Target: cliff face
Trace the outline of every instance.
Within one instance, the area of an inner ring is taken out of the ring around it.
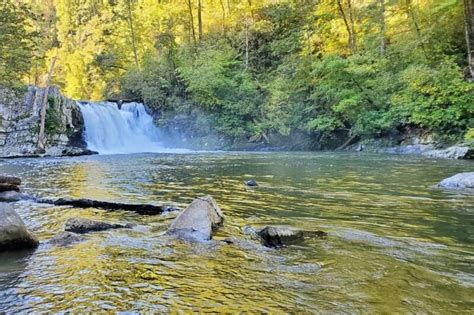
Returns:
[[[23,91],[12,90],[8,88],[0,87],[0,156],[4,157],[25,156],[35,155],[44,90],[31,86]],[[56,156],[61,155],[72,155],[81,154],[86,148],[86,144],[83,139],[84,123],[82,115],[76,102],[61,95],[57,88],[51,87],[48,94],[48,105],[45,128],[46,132],[46,155]]]

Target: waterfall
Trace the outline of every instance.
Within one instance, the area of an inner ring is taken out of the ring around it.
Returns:
[[[85,102],[77,102],[80,108],[84,119],[85,127],[85,140],[88,146],[88,149],[96,151],[102,154],[128,153],[149,152],[175,152],[184,150],[168,149],[162,146],[159,141],[159,131],[153,122],[153,118],[147,113],[143,104],[134,102],[128,103],[124,103],[120,109],[116,103],[108,102],[99,103]]]

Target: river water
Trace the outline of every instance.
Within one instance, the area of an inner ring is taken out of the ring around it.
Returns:
[[[197,196],[211,194],[221,207],[226,217],[224,227],[215,235],[217,240],[230,237],[242,240],[233,246],[219,242],[192,244],[168,239],[162,235],[175,213],[153,216],[142,216],[129,212],[108,212],[96,209],[79,209],[22,202],[17,205],[17,211],[43,243],[34,252],[6,253],[0,255],[0,312],[19,312],[176,311],[239,311],[351,313],[363,312],[378,313],[471,313],[474,308],[474,196],[472,192],[446,191],[431,187],[440,180],[458,172],[473,171],[473,163],[466,161],[434,160],[407,156],[319,153],[196,153],[192,154],[146,154],[10,160],[0,161],[0,172],[23,177],[24,191],[38,196],[87,198],[125,202],[156,203],[183,208]],[[287,225],[307,230],[323,230],[329,233],[327,240],[315,239],[277,250],[264,248],[241,230],[247,225],[262,227],[269,224]],[[67,247],[53,247],[45,241],[63,230],[64,222],[71,217],[83,217],[106,221],[135,223],[135,228],[86,234],[86,241]],[[252,177],[261,185],[256,189],[246,189],[241,182]]]

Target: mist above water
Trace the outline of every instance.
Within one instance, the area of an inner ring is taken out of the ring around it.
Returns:
[[[85,140],[89,149],[104,154],[138,153],[145,152],[179,153],[189,151],[184,149],[168,148],[163,145],[163,139],[160,139],[160,132],[157,126],[154,124],[152,116],[147,113],[143,104],[135,102],[125,103],[119,109],[118,103],[110,102],[95,103],[89,102],[78,102],[84,119],[85,127]]]

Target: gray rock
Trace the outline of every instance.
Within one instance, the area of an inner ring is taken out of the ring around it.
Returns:
[[[112,229],[127,228],[131,228],[131,224],[125,224],[109,223],[100,221],[96,221],[83,218],[71,218],[66,221],[65,227],[65,231],[83,234],[96,231],[102,231]]]
[[[6,183],[0,183],[0,192],[9,191],[17,191],[17,193],[20,189],[17,185]]]
[[[87,149],[75,147],[68,147],[64,149],[61,154],[63,156],[77,156],[90,155],[94,155],[98,154],[98,152]]]
[[[14,185],[18,186],[21,185],[21,179],[17,177],[10,176],[6,176],[0,175],[0,183],[2,183]]]
[[[250,180],[248,180],[244,181],[244,184],[249,187],[257,187],[258,185],[256,181],[252,179]]]
[[[261,237],[263,245],[269,247],[275,247],[277,248],[292,244],[301,241],[306,237],[318,237],[322,238],[327,236],[326,232],[320,231],[306,231],[298,230],[293,228],[281,226],[267,226],[258,232],[258,235]]]
[[[0,156],[5,157],[13,157],[36,156],[38,128],[40,120],[39,114],[42,108],[42,101],[44,94],[44,89],[31,86],[23,91],[17,91],[4,87],[0,87]],[[49,105],[58,114],[55,123],[56,127],[53,133],[48,134],[45,154],[53,156],[62,155],[62,151],[67,148],[74,147],[85,149],[86,144],[83,138],[84,124],[83,118],[79,108],[75,101],[62,96],[57,87],[50,87],[48,97],[51,101]]]
[[[187,240],[205,241],[212,239],[213,232],[219,228],[223,223],[224,218],[221,210],[215,201],[211,196],[206,196],[197,198],[184,210],[174,219],[166,233]]]
[[[5,192],[0,192],[0,202],[16,202],[22,200],[34,200],[34,198],[28,195],[15,191],[3,191]]]
[[[64,246],[68,246],[74,243],[80,242],[85,240],[85,238],[81,235],[75,233],[69,232],[63,232],[50,239],[49,242],[50,244],[63,247]]]
[[[443,180],[439,183],[438,182],[437,187],[444,188],[456,189],[465,188],[474,188],[474,172],[467,172],[463,173],[460,173],[450,177]]]
[[[474,149],[472,149],[467,146],[453,146],[443,150],[433,150],[427,151],[422,153],[423,156],[434,158],[458,159],[473,159],[474,157]]]
[[[39,242],[37,238],[29,231],[18,214],[16,213],[11,205],[3,203],[4,204],[0,204],[0,250],[16,250],[30,248],[34,248],[38,246]]]

